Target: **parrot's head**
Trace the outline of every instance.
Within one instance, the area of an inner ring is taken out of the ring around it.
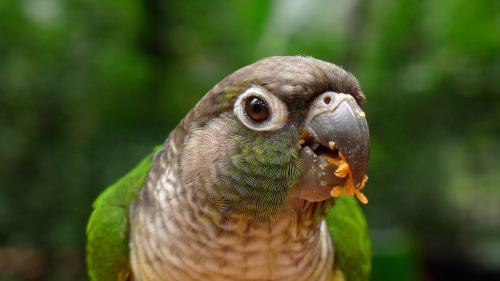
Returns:
[[[339,194],[356,195],[363,202],[367,200],[360,192],[367,178],[366,172],[369,155],[369,131],[364,112],[359,107],[365,103],[365,98],[355,77],[338,66],[309,57],[270,57],[245,67],[226,77],[203,98],[181,123],[186,131],[181,164],[183,185],[185,189],[191,184],[201,189],[200,204],[210,205],[216,211],[233,218],[249,218],[260,222],[287,212],[294,205],[310,202],[332,202]]]

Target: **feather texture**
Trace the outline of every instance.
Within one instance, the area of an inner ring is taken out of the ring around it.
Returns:
[[[270,57],[243,68],[228,76],[207,93],[170,134],[161,149],[149,156],[129,173],[103,192],[96,201],[87,229],[87,260],[90,278],[94,281],[123,280],[133,276],[135,281],[178,280],[286,280],[329,281],[344,275],[348,281],[366,281],[370,270],[370,248],[365,219],[357,203],[350,198],[327,198],[316,203],[295,197],[297,186],[305,174],[314,172],[303,159],[300,152],[304,143],[304,123],[313,101],[326,92],[344,93],[354,104],[363,105],[365,98],[355,77],[336,65],[307,57]],[[235,114],[235,101],[244,101],[242,92],[257,86],[263,97],[270,97],[281,106],[276,107],[283,123],[265,130],[254,130],[244,113]]]

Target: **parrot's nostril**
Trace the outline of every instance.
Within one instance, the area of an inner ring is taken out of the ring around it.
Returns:
[[[326,96],[325,98],[324,96],[324,102],[326,105],[330,104],[331,100],[331,97],[330,96]]]

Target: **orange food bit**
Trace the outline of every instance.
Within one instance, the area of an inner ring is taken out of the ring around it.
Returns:
[[[332,189],[331,193],[332,197],[337,197],[341,196],[344,192],[344,187],[342,186],[336,186]]]
[[[343,162],[343,163],[339,165],[335,172],[335,175],[338,177],[344,178],[350,174],[351,172],[349,165],[345,162]]]
[[[368,200],[364,194],[359,191],[364,188],[365,184],[368,179],[367,175],[364,176],[363,180],[358,189],[355,188],[351,174],[352,174],[351,170],[344,157],[340,152],[339,154],[341,158],[339,162],[338,168],[336,169],[335,174],[338,177],[343,178],[347,177],[347,182],[346,180],[345,188],[341,186],[337,186],[332,189],[331,193],[332,197],[338,197],[345,193],[348,196],[352,196],[356,195],[356,196],[361,203],[366,204],[368,203]]]

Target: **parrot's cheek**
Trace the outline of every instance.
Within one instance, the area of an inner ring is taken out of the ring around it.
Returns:
[[[298,182],[295,186],[296,197],[313,202],[326,200],[332,198],[331,192],[334,187],[339,186],[344,186],[346,182],[346,177],[337,177],[334,172],[339,168],[339,163],[342,161],[337,150],[330,150],[316,144],[311,147],[309,146],[304,146],[300,152],[300,157],[304,160],[306,168]]]

